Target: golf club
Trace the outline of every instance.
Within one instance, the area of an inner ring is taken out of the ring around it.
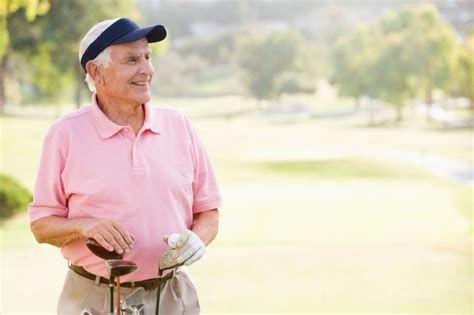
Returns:
[[[184,265],[184,262],[180,264],[176,263],[176,251],[174,250],[170,250],[166,252],[160,257],[160,259],[158,271],[158,278],[156,305],[155,311],[155,315],[158,315],[159,313],[160,304],[161,288],[163,282],[163,276],[162,276],[164,271],[167,270],[175,268],[176,269],[179,267]]]
[[[81,313],[81,315],[102,315],[104,314],[100,311],[94,308],[88,308],[84,309]]]
[[[141,287],[140,287],[131,292],[123,301],[121,305],[121,310],[127,314],[131,312],[134,315],[139,315],[144,306],[142,303],[145,293],[145,289]]]
[[[109,275],[110,301],[110,310],[112,314],[114,311],[114,303],[113,298],[115,286],[115,280],[117,280],[117,311],[120,312],[120,276],[126,275],[136,270],[137,266],[136,264],[130,261],[123,260],[117,259],[110,259],[105,261],[106,265],[107,271]]]
[[[99,244],[95,239],[89,238],[86,242],[86,244],[90,251],[97,256],[105,260],[116,259],[123,259],[124,254],[120,254],[115,251],[109,251]]]
[[[128,261],[122,260],[124,255],[118,253],[114,251],[109,251],[102,246],[94,239],[91,238],[86,241],[86,245],[92,253],[101,258],[106,260],[106,266],[109,277],[110,303],[110,314],[114,314],[114,302],[115,280],[117,280],[117,311],[120,312],[120,276],[125,275],[134,271],[137,267],[135,263]]]

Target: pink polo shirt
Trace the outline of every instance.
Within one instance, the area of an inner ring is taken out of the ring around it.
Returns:
[[[111,121],[99,108],[94,94],[92,104],[62,117],[51,126],[45,138],[34,194],[34,200],[29,206],[30,222],[48,216],[58,216],[67,218],[92,217],[116,219],[135,239],[135,248],[123,258],[137,263],[138,269],[129,275],[123,277],[123,281],[137,281],[157,277],[159,256],[170,248],[161,240],[164,235],[185,230],[192,226],[193,214],[221,207],[221,200],[213,168],[201,140],[184,115],[174,110],[155,108],[145,103],[145,121],[137,136],[129,126],[120,126]],[[107,277],[104,261],[90,253],[85,244],[85,240],[81,239],[62,247],[62,255],[73,264],[82,266],[91,273]]]

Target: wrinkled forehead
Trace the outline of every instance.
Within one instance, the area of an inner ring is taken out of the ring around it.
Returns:
[[[109,46],[112,58],[115,57],[119,57],[129,55],[138,55],[147,54],[151,52],[148,41],[147,42],[146,38],[143,38],[136,41],[131,42],[122,44],[118,44]]]

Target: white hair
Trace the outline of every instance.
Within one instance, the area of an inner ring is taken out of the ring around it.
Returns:
[[[94,25],[88,32],[81,41],[79,49],[79,62],[81,62],[82,57],[84,53],[91,44],[111,25],[116,22],[120,18],[115,18],[117,19],[112,19],[103,21]],[[105,67],[108,67],[111,61],[111,57],[109,47],[105,48],[92,62],[98,65],[101,65]],[[96,91],[95,83],[87,72],[84,80],[92,92]]]
[[[109,67],[111,60],[110,46],[109,46],[98,55],[94,60],[90,61],[97,65],[102,66],[106,68]],[[96,88],[95,83],[88,73],[86,73],[84,81],[87,83],[88,87],[91,92],[96,92]]]

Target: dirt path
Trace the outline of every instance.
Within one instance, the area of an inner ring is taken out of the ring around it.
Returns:
[[[468,187],[474,188],[474,167],[470,164],[466,162],[428,154],[422,154],[415,152],[397,150],[377,149],[361,149],[352,153],[382,160],[391,159],[397,160],[420,166],[435,175],[461,184]]]

